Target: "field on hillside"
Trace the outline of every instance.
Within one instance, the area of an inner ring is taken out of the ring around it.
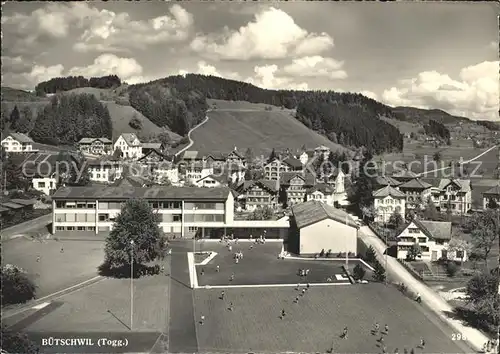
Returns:
[[[409,133],[418,133],[419,130],[422,129],[422,126],[416,123],[387,118],[385,117],[381,117],[381,121],[382,120],[396,127],[402,134]]]
[[[194,144],[190,149],[203,152],[218,151],[228,151],[233,150],[235,146],[244,151],[250,147],[255,154],[268,154],[274,149],[300,149],[304,144],[308,148],[313,148],[323,144],[335,150],[346,149],[341,146],[314,132],[295,119],[289,112],[278,109],[275,111],[256,110],[252,111],[219,111],[215,110],[208,113],[209,119],[205,124],[191,134]]]

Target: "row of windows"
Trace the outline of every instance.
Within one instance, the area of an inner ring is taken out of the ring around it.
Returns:
[[[65,213],[56,213],[55,218],[56,222],[60,223],[65,222],[95,222],[95,214]],[[224,214],[185,214],[184,217],[184,222],[224,222]],[[161,222],[182,222],[182,214],[161,214]],[[109,213],[99,213],[98,218],[99,222],[114,222],[116,217],[110,217]]]
[[[96,209],[96,203],[92,202],[82,201],[74,202],[56,201],[56,208],[75,209]],[[188,210],[224,210],[224,203],[185,203],[184,207]],[[154,209],[182,209],[182,202],[178,201],[152,201],[148,203]],[[110,202],[100,201],[98,206],[100,210],[115,209],[121,209],[125,202]]]
[[[56,222],[95,222],[95,214],[93,213],[89,214],[77,213],[57,213],[56,212],[55,217]],[[103,214],[99,214],[99,216],[101,215]],[[100,220],[103,221],[105,220]]]
[[[56,226],[56,231],[95,231],[95,227],[91,226],[76,226],[78,227],[70,226]]]

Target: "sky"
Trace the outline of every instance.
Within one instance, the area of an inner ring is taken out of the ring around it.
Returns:
[[[115,74],[128,83],[146,82],[171,75],[194,73],[219,76],[248,82],[264,88],[326,90],[358,92],[392,106],[410,106],[445,110],[450,113],[475,119],[499,120],[499,43],[498,8],[495,3],[405,2],[398,3],[336,2],[111,2],[37,2],[33,3],[11,2],[2,5],[2,86],[32,90],[37,83],[57,76],[80,75],[87,77]]]

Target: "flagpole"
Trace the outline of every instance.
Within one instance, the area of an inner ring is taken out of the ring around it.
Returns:
[[[348,271],[348,240],[346,236],[346,259],[345,257],[346,265],[346,271]],[[348,226],[348,215],[346,215],[346,226]]]

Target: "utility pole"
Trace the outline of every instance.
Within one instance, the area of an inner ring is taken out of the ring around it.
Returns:
[[[131,278],[130,289],[131,298],[130,305],[130,329],[132,332],[133,328],[133,307],[134,309],[133,302],[134,298],[133,287],[134,269],[133,265],[134,261],[134,240],[130,240],[131,248],[131,264],[130,262],[131,267],[131,271],[130,280]]]

